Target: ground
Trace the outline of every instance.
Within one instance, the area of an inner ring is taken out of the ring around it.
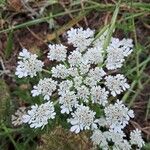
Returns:
[[[32,52],[38,54],[47,66],[51,65],[46,58],[46,55],[48,51],[47,47],[48,43],[55,42],[59,43],[61,41],[66,45],[66,38],[65,31],[72,27],[81,27],[94,29],[97,33],[105,26],[110,23],[115,9],[117,0],[62,0],[58,1],[52,0],[44,1],[46,0],[7,0],[9,1],[1,0],[0,3],[0,98],[0,115],[1,119],[0,132],[0,149],[5,150],[12,149],[18,149],[25,150],[32,147],[38,150],[43,149],[43,150],[54,149],[62,150],[63,149],[73,150],[75,147],[75,143],[78,143],[78,149],[84,150],[91,149],[92,145],[87,137],[88,133],[82,133],[78,136],[73,134],[59,126],[55,127],[52,131],[45,134],[36,134],[31,130],[24,130],[21,126],[16,128],[11,123],[11,116],[19,106],[26,106],[29,104],[28,91],[31,85],[17,79],[14,74],[17,62],[17,57],[20,50],[24,47],[28,49]],[[130,123],[126,129],[127,134],[131,128],[137,127],[142,130],[144,139],[147,143],[145,149],[150,150],[150,35],[150,0],[122,0],[119,6],[119,12],[115,24],[116,29],[112,36],[120,38],[133,38],[135,47],[133,54],[128,59],[121,71],[126,75],[129,80],[131,87],[131,89],[122,96],[128,106],[132,108],[135,112],[135,118]]]

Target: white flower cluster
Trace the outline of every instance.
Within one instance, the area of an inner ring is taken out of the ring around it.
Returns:
[[[61,44],[59,44],[53,45],[49,44],[49,48],[50,50],[47,57],[51,60],[54,61],[52,60],[60,61],[64,61],[66,58],[66,54],[67,52],[66,47]]]
[[[118,101],[114,104],[115,105],[111,104],[105,107],[104,112],[105,112],[106,120],[111,129],[115,132],[121,132],[121,128],[122,129],[127,125],[129,120],[131,119],[129,118],[134,118],[134,115],[133,110],[129,110],[123,103],[122,105],[122,101],[116,100]]]
[[[140,149],[144,146],[145,142],[143,140],[141,135],[141,131],[138,129],[131,131],[130,137],[131,139],[130,141],[126,140],[126,136],[123,132],[119,133],[117,133],[110,131],[106,131],[102,132],[101,130],[98,129],[94,130],[92,136],[91,135],[91,140],[92,140],[94,145],[99,145],[102,149],[106,150],[110,150],[109,143],[113,143],[112,149],[115,150],[132,150],[132,145],[136,145],[138,149]]]
[[[57,81],[55,81],[50,78],[43,78],[45,79],[40,79],[39,83],[37,84],[39,85],[32,87],[34,88],[31,92],[33,97],[37,96],[41,94],[44,96],[44,100],[50,100],[50,96],[52,95],[52,91],[53,93],[56,89],[57,83]]]
[[[72,116],[72,118],[70,119],[68,119],[68,123],[69,121],[72,125],[71,129],[70,130],[76,133],[79,133],[80,131],[86,129],[84,130],[88,129],[89,131],[90,127],[93,129],[97,128],[96,121],[96,119],[94,122],[95,116],[96,113],[89,109],[90,108],[82,105],[78,105],[77,109],[76,110],[76,111],[71,114]]]
[[[60,107],[60,113],[69,117],[67,120],[71,127],[70,130],[73,132],[78,133],[84,130],[92,130],[94,134],[90,137],[94,144],[98,145],[103,149],[109,149],[110,143],[113,150],[128,150],[132,149],[132,145],[136,145],[140,149],[144,144],[140,131],[136,129],[135,131],[131,132],[130,141],[127,140],[123,130],[129,122],[130,119],[135,117],[133,111],[128,109],[124,104],[115,97],[130,88],[124,75],[120,74],[114,74],[112,70],[120,68],[128,55],[132,52],[133,45],[131,39],[126,39],[120,40],[116,38],[112,38],[106,49],[103,49],[103,45],[107,34],[106,32],[94,41],[94,30],[79,28],[75,29],[71,28],[67,33],[68,43],[72,45],[74,49],[73,51],[67,53],[67,47],[61,44],[50,44],[49,47],[50,50],[47,57],[52,61],[57,61],[60,63],[53,63],[54,65],[51,69],[49,76],[45,76],[39,81],[37,85],[34,85],[31,91],[33,97],[41,95],[48,102],[32,105],[31,107],[22,118],[22,122],[29,124],[31,128],[43,127],[48,123],[49,119],[54,119],[56,114],[54,110],[54,104]],[[16,74],[20,78],[28,76],[32,77],[37,75],[36,72],[42,71],[43,63],[39,60],[37,60],[37,55],[32,54],[24,49],[19,55],[19,59],[21,59],[18,64]]]
[[[83,52],[91,43],[94,39],[94,31],[89,29],[89,28],[85,30],[82,29],[84,28],[80,28],[74,29],[72,28],[67,32],[68,36],[68,43],[74,44],[72,45],[77,48],[75,49],[78,50],[81,52]]]
[[[49,119],[54,119],[56,114],[54,111],[54,107],[52,102],[49,101],[45,103],[38,106],[37,104],[36,104],[32,106],[31,105],[31,110],[29,110],[28,109],[27,114],[23,115],[22,118],[23,122],[26,123],[30,124],[30,127],[33,128],[37,128],[42,127],[42,128],[47,124]]]
[[[16,69],[16,73],[15,74],[20,78],[30,76],[31,78],[37,75],[37,72],[41,72],[42,70],[43,65],[44,67],[44,63],[41,61],[37,59],[37,55],[35,54],[31,54],[31,53],[26,50],[28,49],[23,49],[22,52],[19,53],[19,57],[17,57],[21,60],[18,63],[18,65]]]
[[[12,123],[14,126],[18,126],[22,124],[23,124],[22,116],[26,114],[26,107],[19,107],[17,111],[16,111],[14,115],[12,115],[11,119]]]
[[[145,143],[142,138],[141,133],[142,132],[138,129],[135,130],[130,133],[130,140],[131,144],[136,145],[139,147],[137,148],[142,148]]]
[[[107,55],[106,64],[107,69],[112,70],[119,68],[121,68],[123,64],[124,60],[125,62],[125,57],[127,57],[132,51],[133,43],[132,45],[132,40],[130,39],[124,39],[120,41],[120,40],[116,38],[112,38],[111,42],[106,51],[107,51]]]
[[[127,82],[126,78],[122,75],[118,74],[115,76],[113,76],[109,75],[105,77],[106,81],[105,84],[111,92],[111,93],[114,97],[118,94],[119,94],[124,91],[130,87],[127,83]]]

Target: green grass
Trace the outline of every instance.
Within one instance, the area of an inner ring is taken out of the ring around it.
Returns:
[[[150,5],[143,2],[136,2],[128,0],[120,1],[115,4],[105,4],[99,3],[95,0],[96,1],[90,0],[85,2],[84,9],[82,9],[80,5],[80,1],[77,0],[72,3],[68,9],[70,14],[72,14],[75,18],[79,15],[83,17],[89,15],[91,11],[99,12],[112,13],[112,18],[107,26],[109,30],[104,44],[104,48],[106,48],[108,44],[113,33],[113,29],[121,30],[126,37],[129,37],[130,34],[132,39],[133,38],[135,45],[134,51],[129,58],[121,70],[127,77],[131,83],[130,82],[131,87],[124,95],[122,99],[128,104],[128,107],[132,107],[137,98],[140,94],[144,87],[150,83],[150,77],[145,71],[150,63],[150,57],[148,57],[149,53],[150,43],[143,44],[139,42],[139,39],[136,32],[137,26],[136,24],[138,19],[142,18],[150,13]],[[23,126],[18,128],[14,128],[11,124],[10,118],[2,118],[0,122],[0,150],[7,150],[10,143],[17,150],[37,149],[36,144],[37,137],[40,138],[44,131],[50,132],[50,130],[54,128],[55,125],[52,124],[50,128],[43,131],[37,130],[32,130],[28,128]],[[52,18],[57,18],[65,15],[69,13],[63,10],[56,12],[55,7],[57,7],[57,1],[50,5],[54,6],[53,7],[53,11],[50,16],[48,14],[43,17],[32,20],[13,26],[11,24],[6,28],[5,28],[0,31],[0,35],[3,34],[8,34],[7,39],[6,49],[4,51],[4,59],[8,60],[13,54],[12,47],[13,49],[13,37],[15,34],[15,32],[27,27],[34,26],[47,21]],[[6,113],[14,112],[13,110],[18,107],[20,100],[30,103],[32,102],[30,93],[29,92],[29,88],[25,89],[21,89],[19,86],[13,93],[7,92],[8,97],[3,99],[4,108],[9,112]],[[148,101],[144,116],[145,119],[147,120],[150,115],[150,98],[146,101]],[[30,87],[29,82],[35,82],[30,80],[28,83],[26,81],[16,80],[17,85],[21,85],[26,84]],[[148,142],[144,148],[148,150],[150,148],[150,144]],[[99,28],[97,35],[100,35],[103,26]],[[0,5],[6,5],[5,1],[1,0]],[[4,103],[9,100],[14,103]],[[66,28],[61,27],[63,33]],[[4,89],[3,85],[0,85],[2,89]],[[17,139],[18,134],[20,137],[20,139]],[[36,102],[40,99],[35,99]],[[53,37],[57,39],[57,36]],[[19,97],[19,100],[15,99]],[[65,122],[63,126],[66,126]],[[13,77],[14,81],[16,79]],[[66,118],[62,118],[61,122],[62,120]]]

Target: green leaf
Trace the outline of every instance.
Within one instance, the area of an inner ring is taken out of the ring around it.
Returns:
[[[7,60],[10,56],[12,52],[13,44],[13,31],[10,31],[8,36],[6,49],[5,50],[5,57]]]

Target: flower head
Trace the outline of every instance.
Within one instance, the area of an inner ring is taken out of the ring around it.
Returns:
[[[19,53],[19,57],[17,57],[21,60],[18,62],[18,66],[17,66],[15,74],[20,78],[30,76],[31,78],[37,75],[37,72],[41,72],[42,70],[43,65],[44,67],[44,63],[41,61],[37,59],[37,55],[35,54],[31,54],[31,53],[26,50],[28,49],[23,49],[22,52]]]
[[[107,50],[107,54],[106,65],[107,69],[112,70],[119,68],[121,68],[123,64],[124,60],[125,62],[125,57],[127,57],[132,51],[133,46],[132,41],[131,39],[124,39],[120,41],[118,38],[112,38],[111,41],[110,45],[108,46],[106,52]]]
[[[77,28],[75,29],[71,28],[68,32],[67,30],[68,39],[68,43],[73,44],[74,48],[75,46],[77,51],[78,50],[81,52],[83,52],[91,43],[94,39],[94,31],[89,29],[89,28],[85,30],[82,29],[84,28]]]
[[[87,50],[87,51],[83,56],[83,57],[86,61],[87,59],[89,63],[92,64],[98,64],[103,62],[103,57],[101,49],[100,49],[96,47],[92,48],[91,48]]]
[[[107,139],[103,133],[102,131],[97,129],[98,130],[94,130],[93,135],[92,133],[91,139],[94,145],[98,145],[102,148],[105,149],[103,148],[107,149],[106,148],[108,149],[109,146],[108,145]]]
[[[67,66],[65,66],[61,64],[57,65],[56,67],[52,67],[52,76],[56,78],[62,78],[62,79],[66,78],[69,74],[68,75],[68,71],[66,67]]]
[[[49,43],[49,48],[50,50],[47,57],[51,60],[53,61],[54,60],[61,61],[65,61],[66,57],[66,53],[67,53],[66,47],[61,44],[52,44],[54,45],[50,44]]]
[[[73,86],[73,82],[70,80],[66,80],[62,81],[59,85],[58,94],[61,95],[65,94],[67,92],[71,90],[69,89]]]
[[[72,118],[68,119],[68,122],[70,122],[72,126],[70,130],[73,132],[78,133],[82,130],[87,129],[89,130],[90,128],[94,129],[92,128],[97,128],[97,127],[94,121],[95,115],[96,113],[89,109],[89,107],[81,105],[78,105],[78,106],[75,112],[71,113],[72,114]]]
[[[98,82],[102,79],[102,77],[106,75],[105,71],[101,68],[97,67],[93,68],[95,69],[90,69],[90,72],[89,70],[88,76],[91,77]]]
[[[119,94],[124,91],[130,87],[126,82],[127,82],[126,78],[122,75],[120,74],[115,75],[117,76],[112,76],[110,75],[105,77],[106,81],[105,84],[111,92],[112,95],[115,96],[118,94]]]
[[[22,118],[23,122],[26,123],[30,124],[30,127],[33,128],[37,128],[42,127],[43,129],[45,125],[48,124],[48,120],[50,119],[54,119],[56,114],[54,111],[54,107],[52,102],[49,101],[45,103],[38,106],[37,104],[31,106],[31,110],[29,110],[28,109],[27,114],[23,115]]]
[[[107,100],[109,92],[105,90],[107,89],[103,88],[99,87],[101,86],[93,86],[91,89],[91,99],[93,103],[97,103],[104,106],[109,102]]]
[[[77,87],[77,97],[85,102],[88,102],[88,99],[90,95],[89,89],[84,85],[83,85],[79,87]]]
[[[133,130],[130,134],[130,137],[131,141],[130,139],[131,144],[136,145],[140,148],[142,148],[143,145],[145,145],[145,143],[143,139],[142,138],[141,131],[138,129]]]
[[[72,91],[67,91],[59,97],[59,102],[61,105],[61,113],[65,113],[69,114],[73,109],[73,107],[76,108],[78,104],[77,98],[74,92]]]
[[[134,116],[133,110],[129,110],[123,103],[122,105],[122,101],[117,100],[117,101],[114,105],[112,104],[108,105],[110,106],[105,107],[105,109],[104,110],[107,122],[110,127],[110,129],[114,131],[115,132],[121,132],[121,131],[128,123],[131,117],[132,119]]]
[[[11,120],[12,120],[12,124],[15,126],[19,126],[19,125],[23,124],[22,117],[25,113],[26,115],[26,107],[19,107],[19,109],[15,112],[14,116],[13,114]]]
[[[68,61],[71,67],[72,66],[78,66],[80,64],[82,56],[80,52],[76,50],[72,52],[68,57]]]
[[[34,88],[31,92],[33,97],[37,96],[41,94],[44,96],[44,100],[50,100],[50,96],[52,95],[52,91],[53,93],[56,89],[57,83],[57,81],[55,81],[50,78],[43,78],[45,79],[40,79],[40,80],[38,84],[39,85],[34,86],[33,88]]]

